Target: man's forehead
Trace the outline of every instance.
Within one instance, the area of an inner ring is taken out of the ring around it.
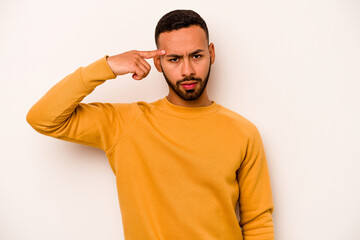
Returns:
[[[201,27],[197,26],[189,26],[191,27],[183,28],[179,29],[168,32],[164,32],[159,35],[159,39],[158,43],[159,47],[167,50],[168,51],[194,51],[197,49],[202,49],[207,46],[207,39],[205,31]]]

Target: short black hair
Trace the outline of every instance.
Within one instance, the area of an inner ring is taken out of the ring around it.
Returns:
[[[158,45],[158,39],[160,34],[164,32],[167,32],[183,28],[186,28],[194,25],[199,26],[205,31],[208,42],[209,42],[209,34],[208,29],[206,23],[202,17],[199,14],[192,10],[181,10],[177,9],[179,10],[174,10],[164,15],[159,21],[155,29],[155,42],[157,47]]]

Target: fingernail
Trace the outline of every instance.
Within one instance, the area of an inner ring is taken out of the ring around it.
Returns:
[[[161,53],[164,54],[165,54],[166,51],[165,50],[161,50]]]

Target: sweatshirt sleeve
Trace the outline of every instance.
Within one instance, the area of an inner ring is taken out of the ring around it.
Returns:
[[[239,169],[238,173],[239,190],[240,194],[239,198],[240,212],[240,225],[242,228],[244,240],[274,240],[274,229],[272,217],[273,205],[272,194],[270,180],[266,158],[261,137],[255,125],[249,136],[244,157]]]
[[[107,55],[85,67],[80,67],[75,71],[67,76],[51,88],[29,111],[27,115],[27,121],[35,130],[42,134],[65,140],[95,147],[102,149],[106,151],[110,148],[116,137],[121,134],[134,117],[136,108],[134,103],[121,103],[117,104],[103,103],[92,103],[86,104],[80,102],[98,86],[107,80],[117,78],[106,61]]]

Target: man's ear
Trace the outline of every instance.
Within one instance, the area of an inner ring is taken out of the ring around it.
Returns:
[[[163,72],[162,71],[160,60],[160,56],[157,56],[153,58],[154,64],[156,68],[159,72]]]
[[[211,64],[213,64],[215,60],[215,48],[213,43],[210,43],[209,47],[209,51],[211,59]]]

